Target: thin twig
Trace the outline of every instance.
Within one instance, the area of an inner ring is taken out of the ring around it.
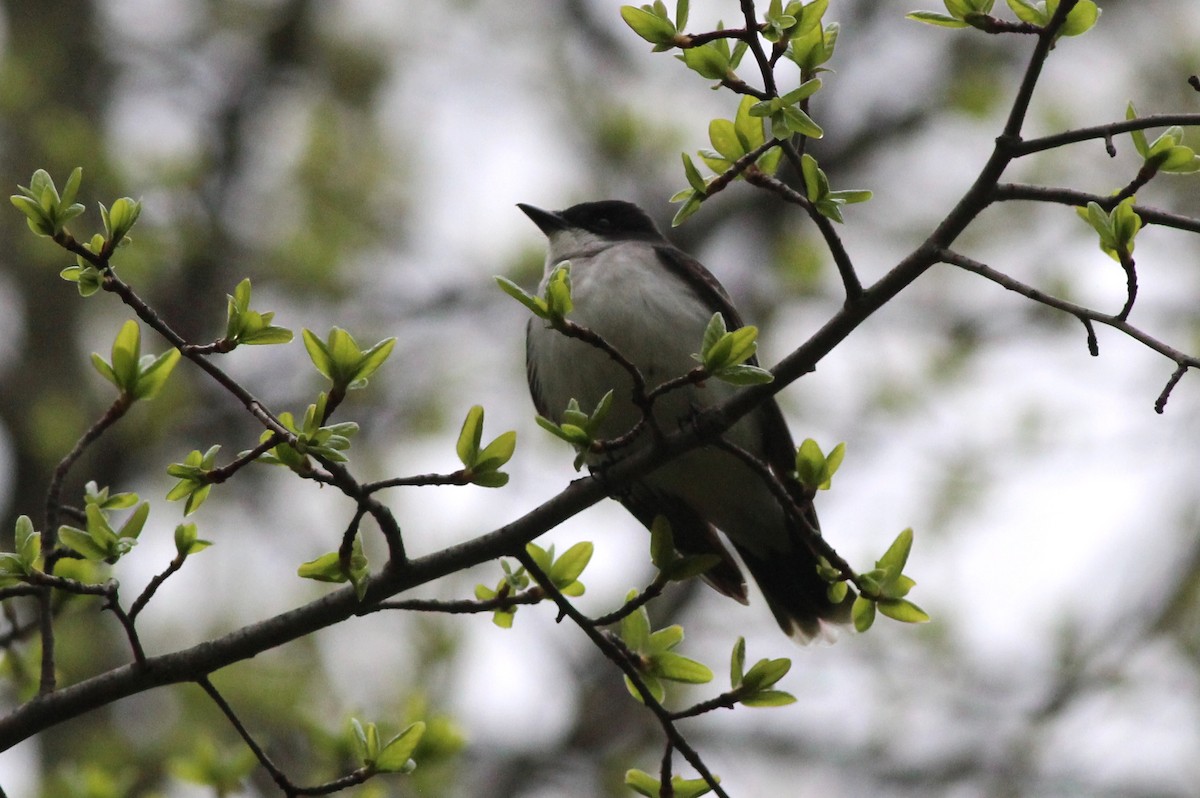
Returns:
[[[666,586],[669,582],[660,572],[648,586],[631,599],[623,603],[621,607],[614,611],[592,619],[591,623],[599,627],[613,624],[623,619],[662,594]]]
[[[516,594],[499,596],[486,600],[466,600],[448,601],[428,599],[386,600],[364,610],[363,615],[385,610],[401,610],[453,614],[474,614],[507,609],[515,606],[537,604],[545,599],[545,595],[540,587],[536,586]]]
[[[1179,113],[1152,115],[1070,130],[1060,133],[1011,143],[1010,147],[1013,157],[1022,157],[1039,152],[1057,149],[1070,144],[1097,139],[1111,141],[1113,136],[1129,132],[1159,127],[1180,126],[1200,126],[1200,113]]]
[[[1097,323],[1116,329],[1155,352],[1173,361],[1178,367],[1183,369],[1200,367],[1200,358],[1189,355],[1159,340],[1133,325],[1119,315],[1107,314],[1045,293],[987,265],[953,251],[944,250],[938,255],[941,261],[980,275],[1010,290],[1036,302],[1072,315],[1084,322],[1089,331],[1089,349],[1095,354],[1095,337],[1091,325]]]
[[[1036,86],[1049,53],[1068,16],[1077,4],[1079,0],[1062,0],[1044,29],[1039,34],[1037,43],[1028,63],[1012,105],[1001,138],[1007,142],[1019,141],[1020,136]]]
[[[178,554],[172,560],[164,571],[154,576],[134,602],[129,611],[130,622],[136,621],[137,617],[165,580],[181,568],[186,558],[186,555]]]
[[[1163,414],[1171,393],[1189,368],[1189,365],[1179,365],[1172,374],[1156,401],[1154,407],[1157,414]]]
[[[44,509],[43,546],[48,549],[53,547],[57,540],[58,516],[64,482],[70,469],[88,447],[123,416],[132,404],[132,400],[121,394],[109,407],[105,412],[78,440],[69,453],[61,459],[54,470],[47,492]]]
[[[644,704],[655,716],[672,746],[683,756],[711,788],[714,794],[723,798],[730,798],[695,750],[686,740],[676,726],[669,713],[653,695],[627,654],[608,636],[600,632],[590,620],[576,609],[572,603],[554,586],[553,582],[523,548],[514,555],[558,607],[561,615],[570,619],[610,661],[617,665],[637,690]]]
[[[435,473],[393,478],[362,484],[363,493],[369,494],[392,487],[415,486],[432,486],[443,485],[458,486],[470,484],[470,480],[465,469],[448,474],[441,474]]]
[[[789,203],[795,204],[803,208],[817,227],[825,241],[842,280],[847,302],[857,301],[863,293],[863,287],[852,262],[831,220],[824,216],[805,195],[778,179],[764,172],[747,173],[747,182],[770,191]],[[788,152],[791,148],[785,144],[784,151]],[[799,173],[799,165],[794,168]]]
[[[1078,207],[1084,207],[1090,202],[1095,202],[1102,208],[1110,212],[1118,201],[1115,195],[1101,195],[1065,188],[1013,183],[998,183],[992,193],[992,200],[998,201],[1023,200],[1045,202]],[[1132,207],[1145,224],[1154,224],[1200,234],[1200,218],[1191,217],[1173,213],[1147,206],[1136,204]]]

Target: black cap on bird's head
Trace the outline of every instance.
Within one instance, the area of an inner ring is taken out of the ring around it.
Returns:
[[[518,207],[548,236],[567,230],[585,231],[601,238],[612,240],[661,240],[662,235],[648,215],[634,204],[616,199],[577,204],[565,210],[554,212],[545,210],[519,202]]]

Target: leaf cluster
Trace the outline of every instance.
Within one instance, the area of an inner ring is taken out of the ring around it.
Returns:
[[[1137,152],[1143,157],[1146,166],[1157,171],[1180,174],[1192,173],[1200,170],[1200,158],[1191,147],[1183,145],[1184,132],[1181,126],[1171,126],[1156,138],[1153,143],[1148,143],[1145,131],[1138,129],[1130,132]],[[1127,105],[1126,120],[1132,120],[1138,118],[1132,101]]]
[[[10,201],[25,216],[28,227],[37,235],[43,237],[54,237],[61,234],[67,222],[83,213],[85,209],[82,204],[75,202],[82,176],[82,168],[76,167],[69,176],[60,195],[53,180],[44,169],[35,170],[28,187],[18,186],[19,194],[10,196]]]
[[[995,19],[989,15],[994,5],[994,0],[944,0],[945,12],[915,11],[908,14],[908,18],[924,23],[951,28],[975,27],[989,32],[994,29]],[[1060,0],[1006,0],[1009,7],[1021,22],[1040,28],[1046,27],[1058,9]],[[1076,36],[1085,33],[1095,25],[1101,13],[1094,0],[1080,0],[1069,13],[1061,28],[1057,31],[1057,36]]]
[[[30,518],[23,514],[16,519],[14,539],[14,552],[0,552],[0,587],[8,586],[41,570],[42,566],[42,555],[41,534],[36,531]]]
[[[556,266],[548,279],[542,296],[530,295],[513,282],[502,276],[496,276],[494,279],[503,291],[518,301],[538,317],[550,322],[552,326],[563,321],[573,308],[570,271],[571,265],[569,261],[564,261]]]
[[[930,620],[928,614],[915,604],[905,598],[915,585],[915,581],[903,573],[913,542],[912,529],[905,529],[897,537],[872,570],[855,576],[854,580],[860,592],[851,607],[851,619],[857,631],[864,632],[874,624],[876,610],[895,620],[908,623],[924,623]],[[828,595],[831,602],[838,604],[846,598],[848,587],[841,571],[831,566],[827,560],[821,558],[817,572],[831,582]]]
[[[251,284],[249,278],[245,278],[237,285],[233,294],[228,296],[226,333],[224,339],[229,346],[244,345],[263,345],[290,343],[294,336],[291,330],[273,325],[274,312],[258,312],[250,308]]]
[[[753,97],[745,96],[740,102],[733,120],[720,118],[710,121],[708,132],[712,150],[700,150],[699,156],[712,171],[719,174],[731,169],[736,162],[763,146],[766,142],[763,122],[760,115],[756,116],[750,110],[758,104]],[[756,160],[754,167],[764,174],[772,174],[776,171],[782,153],[779,148],[771,148]]]
[[[344,562],[340,552],[335,551],[324,554],[319,557],[304,563],[299,567],[297,572],[300,577],[322,582],[337,583],[351,582],[360,601],[365,594],[369,575],[369,562],[363,550],[361,534],[357,532],[353,539],[348,560]]]
[[[844,222],[840,206],[868,201],[874,195],[868,190],[831,190],[829,181],[824,171],[820,169],[817,160],[807,153],[802,156],[801,166],[807,198],[821,215],[840,223]]]
[[[137,322],[127,319],[114,340],[111,351],[111,361],[106,361],[97,353],[92,354],[91,359],[94,367],[104,378],[116,386],[122,398],[129,402],[141,399],[151,399],[159,393],[180,358],[180,352],[176,349],[171,349],[158,356],[140,354],[140,328]]]
[[[556,558],[553,545],[547,550],[531,542],[525,545],[525,550],[542,572],[548,575],[553,585],[562,595],[576,597],[584,594],[586,586],[578,579],[589,563],[594,552],[594,544],[588,541],[582,541],[573,545]],[[531,586],[531,579],[523,565],[513,569],[506,560],[500,560],[503,574],[495,589],[479,583],[475,588],[475,597],[481,601],[493,601],[517,595]],[[517,604],[496,608],[493,614],[493,623],[502,628],[511,628],[517,608]],[[534,590],[541,596],[541,589],[535,586]]]
[[[1135,197],[1130,196],[1114,206],[1111,212],[1106,212],[1097,202],[1089,202],[1086,208],[1076,208],[1076,213],[1094,229],[1099,237],[1099,248],[1115,260],[1121,261],[1122,255],[1129,256],[1134,250],[1134,239],[1142,227],[1142,219],[1134,209]]]
[[[680,33],[687,25],[689,5],[688,0],[677,0],[676,19],[672,20],[663,0],[655,0],[652,4],[640,6],[622,6],[620,10],[621,17],[636,34],[654,45],[654,52],[665,51],[688,43],[688,38]]]
[[[458,456],[464,467],[465,476],[471,483],[485,487],[501,487],[509,482],[509,474],[498,470],[509,461],[514,453],[516,441],[516,431],[508,431],[503,433],[481,449],[484,408],[476,404],[468,412],[459,435],[456,448]]]
[[[557,423],[540,415],[536,416],[536,423],[544,429],[573,446],[577,452],[573,467],[578,471],[582,466],[586,455],[596,443],[599,430],[611,407],[614,392],[610,389],[600,400],[590,414],[582,410],[577,400],[572,398],[561,415],[561,422]]]
[[[745,638],[740,636],[734,646],[731,658],[731,684],[733,697],[742,705],[754,707],[767,707],[788,705],[797,701],[793,695],[784,691],[774,689],[775,685],[789,672],[792,663],[789,658],[761,659],[752,666],[749,671],[745,670]]]
[[[768,370],[746,363],[756,355],[758,328],[749,324],[729,332],[722,314],[718,312],[711,317],[703,335],[700,352],[692,355],[709,375],[733,385],[748,385],[770,383],[774,377]]]
[[[323,392],[318,395],[317,402],[308,406],[302,421],[298,425],[292,414],[286,411],[279,414],[279,422],[294,436],[294,440],[280,442],[259,457],[259,462],[287,467],[304,475],[312,471],[312,465],[308,455],[319,456],[334,462],[345,462],[348,458],[342,453],[350,447],[350,439],[359,429],[355,422],[342,422],[326,425],[322,423],[327,414],[328,394]],[[264,430],[260,437],[260,443],[266,443],[277,435],[270,430]]]
[[[348,390],[361,389],[367,385],[368,380],[392,352],[397,340],[393,337],[389,337],[366,349],[361,348],[351,334],[340,328],[335,327],[330,330],[326,340],[322,340],[310,330],[304,328],[302,336],[307,352],[319,372],[331,381],[334,392],[341,394]]]
[[[150,512],[150,505],[143,501],[118,528],[114,528],[109,515],[110,511],[95,503],[87,503],[85,509],[86,524],[84,530],[64,524],[58,531],[58,538],[61,543],[87,560],[114,563],[131,550],[136,543]]]
[[[808,491],[826,490],[830,489],[832,477],[841,465],[845,454],[845,443],[839,443],[826,456],[822,451],[819,444],[809,437],[803,441],[796,451],[795,460],[795,478]]]
[[[215,466],[215,459],[221,445],[214,445],[202,454],[199,450],[192,450],[181,463],[173,463],[167,467],[167,474],[180,480],[166,495],[167,501],[177,501],[185,498],[184,515],[190,515],[196,511],[211,492],[212,482],[209,475]]]
[[[648,613],[644,605],[624,617],[620,622],[619,637],[632,656],[632,663],[646,687],[657,701],[661,702],[665,696],[664,682],[675,682],[693,684],[708,683],[713,677],[711,670],[701,663],[676,653],[672,650],[684,639],[683,627],[677,624],[657,630],[652,630]],[[641,693],[630,679],[626,677],[626,685],[631,695],[641,701]],[[637,595],[637,591],[630,591],[625,601],[632,601]]]
[[[385,742],[382,741],[377,725],[373,722],[362,723],[354,717],[351,721],[352,732],[357,756],[369,773],[410,773],[416,766],[416,762],[411,759],[426,730],[426,724],[421,721],[414,722]]]

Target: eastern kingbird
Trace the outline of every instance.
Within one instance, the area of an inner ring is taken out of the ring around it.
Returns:
[[[817,561],[800,532],[803,524],[817,525],[811,501],[788,475],[794,470],[795,447],[777,402],[768,399],[726,431],[723,438],[756,458],[793,490],[804,517],[787,512],[758,473],[737,454],[711,445],[691,450],[642,477],[617,498],[647,528],[659,514],[669,520],[677,549],[686,554],[717,554],[722,561],[704,576],[720,593],[747,604],[745,577],[715,532],[724,532],[757,582],[783,631],[804,641],[822,633],[822,621],[847,622],[853,594],[837,606],[827,599],[828,584],[817,574]],[[641,371],[648,389],[690,371],[712,313],[720,311],[730,331],[744,324],[725,290],[703,265],[668,242],[641,208],[621,200],[582,203],[556,213],[521,203],[517,205],[549,239],[542,290],[557,264],[569,260],[574,308],[568,318],[601,336]],[[643,415],[634,402],[632,376],[600,349],[552,330],[539,318],[530,319],[527,334],[527,374],[533,402],[540,414],[557,422],[572,397],[589,413],[610,389],[614,390],[611,408],[596,439],[613,439],[631,430]],[[669,434],[701,410],[729,398],[737,388],[714,378],[660,395],[653,405],[654,425]],[[652,434],[644,427],[628,449],[652,445]],[[584,460],[593,468],[603,465],[603,456],[590,452]]]

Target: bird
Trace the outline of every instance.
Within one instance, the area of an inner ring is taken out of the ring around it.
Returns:
[[[676,548],[683,554],[715,554],[720,560],[704,577],[719,592],[743,604],[749,604],[745,576],[716,531],[724,535],[754,578],[782,631],[800,642],[831,637],[848,619],[854,591],[835,604],[828,597],[828,583],[818,574],[818,559],[805,540],[805,526],[818,530],[811,498],[789,474],[795,468],[795,446],[779,404],[771,397],[722,433],[723,439],[763,464],[786,486],[800,512],[781,503],[761,472],[733,450],[710,444],[686,452],[636,480],[614,497],[647,529],[659,515],[669,522]],[[618,199],[581,203],[557,212],[522,203],[517,206],[547,237],[545,272],[539,291],[543,292],[558,264],[569,262],[573,306],[568,318],[601,337],[639,370],[648,389],[691,371],[708,321],[719,311],[729,331],[744,325],[725,287],[697,260],[671,244],[641,207]],[[634,381],[629,371],[592,343],[563,335],[539,317],[530,317],[526,338],[526,365],[530,393],[539,414],[557,423],[572,398],[588,413],[612,390],[611,406],[595,436],[597,440],[612,440],[632,431],[644,415],[634,399]],[[643,424],[621,453],[653,445],[655,428],[667,434],[682,427],[704,409],[728,399],[739,388],[712,378],[659,395],[652,406],[653,425]],[[587,451],[583,458],[593,472],[604,467],[605,454]]]

